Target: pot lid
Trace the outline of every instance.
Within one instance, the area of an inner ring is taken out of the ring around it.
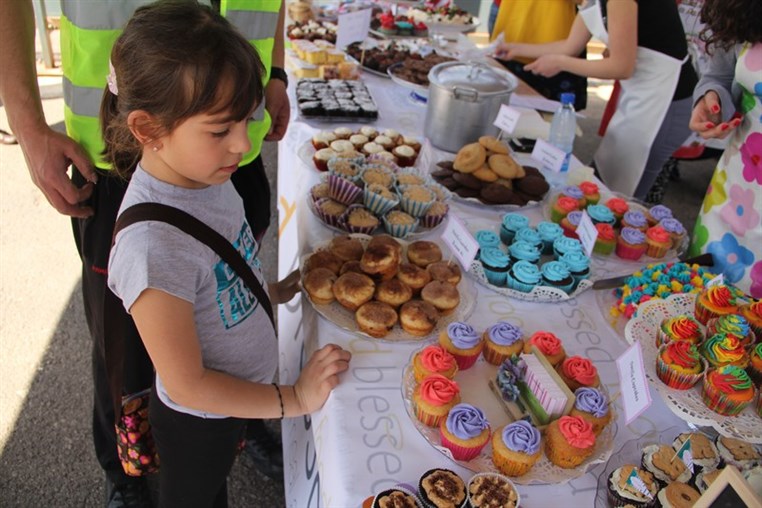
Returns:
[[[483,63],[477,62],[459,62],[444,62],[433,67],[428,75],[430,83],[449,89],[457,87],[470,88],[475,90],[482,94],[495,94],[512,92],[517,86],[515,79],[505,71],[501,71]]]

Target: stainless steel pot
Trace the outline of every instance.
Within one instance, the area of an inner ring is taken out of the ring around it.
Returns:
[[[508,104],[511,94],[519,84],[516,77],[509,73],[480,62],[455,62],[440,63],[431,69],[428,76],[430,83],[424,130],[425,135],[435,147],[451,152],[457,152],[463,145],[476,141],[482,135],[497,135],[498,129],[493,124],[501,104]]]

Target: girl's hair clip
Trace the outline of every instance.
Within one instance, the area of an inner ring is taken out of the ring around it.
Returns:
[[[107,76],[107,82],[109,91],[114,95],[118,97],[118,90],[115,70],[110,60],[109,61],[109,73]]]

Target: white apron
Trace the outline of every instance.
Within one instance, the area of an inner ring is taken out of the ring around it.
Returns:
[[[594,156],[594,162],[604,182],[610,189],[629,196],[633,195],[644,171],[651,147],[671,103],[680,75],[682,61],[651,49],[638,47],[633,75],[629,79],[620,81],[622,92],[606,132]],[[608,45],[608,35],[597,0],[590,0],[579,12],[589,32]]]

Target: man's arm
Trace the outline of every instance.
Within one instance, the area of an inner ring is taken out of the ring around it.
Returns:
[[[272,122],[270,131],[265,138],[266,141],[280,141],[285,135],[290,117],[290,105],[286,89],[286,84],[282,81],[271,77],[265,89],[266,107],[271,116]],[[285,20],[285,0],[281,2],[275,36],[271,61],[273,67],[283,68],[285,61],[285,44],[284,40]]]
[[[17,138],[25,157],[32,180],[41,190],[53,207],[61,213],[76,217],[86,217],[92,214],[92,209],[79,205],[91,195],[96,176],[89,159],[80,146],[65,135],[54,131],[47,125],[42,107],[36,75],[34,42],[35,36],[34,12],[31,1],[27,0],[0,1],[0,64],[0,99],[4,105],[10,126]],[[74,187],[67,173],[68,167],[73,162],[90,183],[81,188]]]

